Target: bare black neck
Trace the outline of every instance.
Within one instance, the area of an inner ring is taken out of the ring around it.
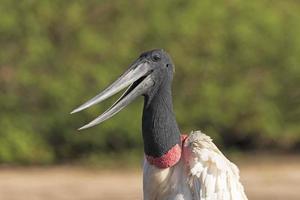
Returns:
[[[173,107],[171,89],[171,83],[162,84],[162,85],[151,99],[145,95],[142,124],[142,129],[144,144],[144,150],[146,155],[156,157],[160,157],[166,153],[174,146],[177,144],[180,144],[180,132],[173,111]]]

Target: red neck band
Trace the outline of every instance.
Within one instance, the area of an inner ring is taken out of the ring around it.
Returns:
[[[176,145],[172,147],[169,151],[160,157],[155,157],[146,155],[146,158],[148,162],[152,165],[154,165],[159,168],[168,168],[174,166],[180,160],[181,156],[181,151],[182,147],[177,144]],[[185,142],[184,141],[187,137],[187,135],[181,135],[181,143]]]

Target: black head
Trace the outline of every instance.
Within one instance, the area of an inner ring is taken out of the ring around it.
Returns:
[[[125,107],[137,97],[141,95],[146,96],[148,100],[152,98],[162,86],[170,86],[173,78],[174,68],[173,62],[167,52],[161,49],[156,49],[154,50],[148,51],[141,54],[139,58],[131,65],[127,71],[112,84],[102,92],[93,98],[71,112],[72,113],[78,112],[104,100],[115,94],[124,88],[129,86],[127,90],[123,94],[110,108],[101,115],[91,122],[79,129],[88,128],[98,124],[108,119],[120,111]]]
[[[154,83],[154,85],[146,91],[145,91],[144,95],[150,98],[150,99],[155,95],[157,91],[161,86],[166,84],[167,85],[171,84],[172,80],[173,80],[174,66],[170,56],[162,49],[156,49],[154,50],[148,51],[141,54],[139,60],[140,58],[141,62],[146,61],[148,62],[152,69],[151,76],[152,80]]]
[[[173,75],[174,70],[174,66],[171,58],[167,52],[162,49],[155,49],[142,53],[139,58],[139,59],[143,60],[147,60],[149,63],[151,65],[157,69],[159,71],[157,72],[165,73],[169,73],[168,75]],[[168,74],[164,74],[166,75]]]

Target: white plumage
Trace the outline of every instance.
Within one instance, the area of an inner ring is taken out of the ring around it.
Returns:
[[[243,187],[239,179],[239,171],[235,164],[229,161],[221,152],[212,141],[210,137],[204,134],[200,131],[195,131],[190,134],[184,142],[182,152],[181,160],[174,166],[170,168],[161,169],[149,164],[145,159],[144,164],[144,200],[247,200]]]

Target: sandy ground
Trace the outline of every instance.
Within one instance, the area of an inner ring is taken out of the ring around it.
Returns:
[[[132,200],[141,199],[142,189],[141,171],[124,169],[114,170],[113,169],[107,170],[94,169],[66,166],[60,167],[34,168],[12,168],[4,167],[0,168],[0,200],[81,200]],[[272,161],[268,161],[251,159],[238,165],[240,166],[242,181],[245,187],[249,200],[283,200],[300,200],[300,161],[295,162],[296,159],[276,159]]]

